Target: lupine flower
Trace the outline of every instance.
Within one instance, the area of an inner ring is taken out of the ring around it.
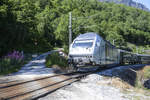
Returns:
[[[11,53],[9,53],[4,57],[6,58],[18,60],[20,61],[24,59],[24,56],[22,52],[16,51],[15,50]]]

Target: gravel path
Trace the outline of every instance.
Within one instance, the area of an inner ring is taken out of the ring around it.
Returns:
[[[52,68],[46,68],[45,63],[46,60],[45,59],[48,54],[51,54],[51,52],[46,52],[48,53],[45,53],[37,57],[31,61],[23,67],[21,69],[19,72],[12,74],[15,75],[36,75],[47,74],[51,74],[53,72]]]
[[[18,72],[14,73],[11,74],[11,75],[3,77],[0,78],[0,81],[11,81],[9,80],[13,81],[18,80],[22,79],[20,80],[24,79],[37,77],[41,76],[39,77],[43,76],[52,75],[54,74],[54,69],[52,68],[47,68],[45,65],[45,61],[46,61],[45,59],[47,55],[52,53],[53,52],[55,51],[51,51],[43,54],[42,54],[39,56],[30,61],[29,63],[24,65]]]

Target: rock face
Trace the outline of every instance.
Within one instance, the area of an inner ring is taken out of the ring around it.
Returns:
[[[144,82],[144,87],[148,88],[149,90],[150,88],[150,79]]]
[[[150,11],[149,9],[142,4],[140,3],[135,2],[132,0],[98,0],[101,2],[113,2],[119,4],[125,4],[125,5],[137,8],[147,11]]]

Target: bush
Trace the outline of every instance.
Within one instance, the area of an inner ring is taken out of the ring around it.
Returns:
[[[69,49],[68,45],[64,45],[63,47],[64,49],[64,51],[67,55],[69,53]]]
[[[60,56],[58,52],[55,52],[51,54],[46,57],[46,66],[48,67],[52,67],[52,65],[57,65],[61,67],[67,67],[68,66],[67,61],[68,60],[64,57]]]
[[[21,53],[18,51],[14,51],[11,53],[9,53],[4,57],[0,60],[0,74],[6,74],[18,71],[21,67],[22,64],[24,64],[24,57],[23,53]]]

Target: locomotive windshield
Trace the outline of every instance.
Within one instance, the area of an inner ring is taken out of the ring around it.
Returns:
[[[72,47],[75,48],[77,47],[88,48],[92,47],[93,43],[93,41],[75,41]]]

